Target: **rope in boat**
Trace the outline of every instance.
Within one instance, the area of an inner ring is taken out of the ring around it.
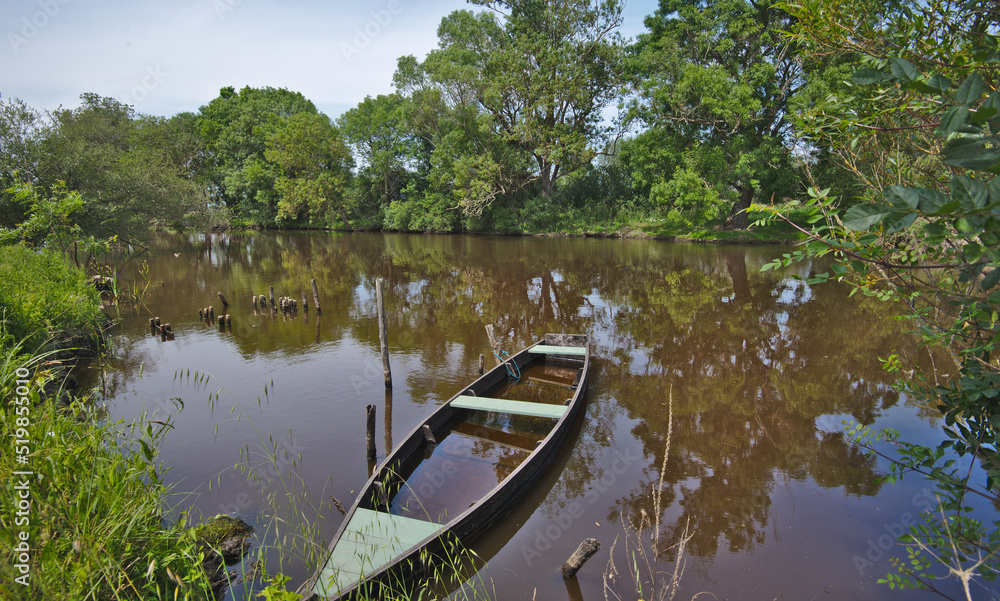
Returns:
[[[516,362],[511,360],[512,358],[504,350],[500,349],[499,351],[494,350],[494,354],[498,361],[501,361],[505,367],[510,377],[518,381],[521,377],[519,368]],[[500,355],[507,355],[507,360],[503,359]],[[511,367],[513,364],[513,370]]]

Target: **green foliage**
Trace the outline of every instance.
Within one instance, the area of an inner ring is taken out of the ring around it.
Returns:
[[[34,246],[46,246],[67,253],[75,242],[81,237],[81,229],[75,216],[85,207],[85,202],[79,193],[67,190],[64,182],[57,182],[53,187],[50,195],[45,195],[44,191],[29,183],[18,183],[6,191],[12,197],[14,202],[24,207],[24,220],[11,230],[0,230],[0,244],[7,244],[24,241]]]
[[[838,156],[869,185],[866,203],[838,210],[828,190],[811,190],[810,240],[802,250],[786,254],[781,263],[832,253],[839,261],[815,280],[845,279],[865,294],[906,303],[924,341],[953,353],[956,370],[950,379],[916,371],[899,381],[898,387],[923,404],[938,407],[944,416],[946,440],[935,448],[902,442],[892,433],[881,436],[900,451],[888,479],[894,480],[913,470],[934,482],[940,499],[940,514],[929,514],[900,541],[908,547],[909,559],[896,564],[898,572],[884,580],[893,587],[935,589],[936,579],[956,577],[970,599],[973,579],[994,580],[1000,570],[1000,520],[983,518],[970,511],[969,496],[981,496],[996,502],[1000,485],[1000,454],[996,430],[1000,423],[1000,233],[1000,103],[995,66],[1000,57],[996,9],[970,3],[939,0],[887,11],[880,3],[857,0],[830,5],[820,2],[779,5],[798,19],[793,35],[812,53],[838,53],[855,59],[850,94],[829,96],[805,121],[812,135],[840,148]],[[958,470],[957,458],[977,463],[988,475],[984,487],[973,481],[971,469]],[[888,367],[902,369],[894,360]]]
[[[268,580],[268,585],[256,595],[265,599],[265,601],[298,601],[302,597],[296,593],[285,590],[285,586],[291,578],[280,573]]]
[[[279,196],[275,190],[275,182],[281,174],[279,168],[265,158],[268,138],[278,130],[282,121],[300,113],[318,114],[315,105],[299,93],[282,89],[245,87],[238,92],[233,87],[226,87],[208,105],[201,107],[198,118],[198,127],[209,157],[205,169],[207,182],[215,199],[229,207],[240,217],[260,226],[271,226],[277,222]]]
[[[185,527],[184,519],[164,527],[162,505],[166,495],[155,466],[156,445],[168,426],[140,420],[95,427],[96,410],[84,402],[60,409],[54,400],[43,400],[39,393],[55,375],[42,369],[46,356],[23,354],[23,342],[8,336],[0,324],[0,432],[6,440],[25,439],[22,450],[11,444],[0,456],[0,477],[10,484],[27,483],[32,505],[26,514],[18,514],[17,491],[7,485],[0,497],[0,522],[6,526],[0,533],[0,549],[6,558],[15,558],[14,548],[26,534],[31,551],[28,586],[13,583],[22,574],[9,559],[0,565],[0,577],[11,601],[19,599],[209,599],[210,593],[192,530]],[[16,457],[27,457],[27,465],[15,461]],[[13,473],[31,471],[31,477]]]
[[[340,212],[346,227],[350,227],[345,210],[344,193],[353,160],[339,132],[323,114],[299,113],[282,121],[268,138],[264,157],[278,168],[280,174],[275,181],[275,190],[279,193],[277,222],[302,218],[316,225],[326,224],[334,211]]]
[[[401,193],[413,175],[407,169],[409,162],[417,160],[421,146],[419,139],[407,123],[406,108],[408,101],[397,94],[368,97],[356,107],[348,111],[338,119],[338,125],[348,143],[359,160],[360,166],[353,184],[354,200],[352,208],[359,214],[364,215],[377,211],[379,207],[402,198]]]
[[[140,244],[144,242],[152,225],[183,221],[186,215],[199,213],[205,204],[200,187],[190,179],[189,163],[200,151],[200,145],[190,133],[177,130],[178,123],[158,118],[136,115],[132,107],[92,94],[83,94],[83,105],[73,110],[58,110],[51,115],[52,123],[39,142],[40,154],[36,180],[26,180],[48,190],[47,196],[57,196],[58,187],[64,183],[67,190],[78,193],[85,205],[72,216],[81,236],[107,241],[114,237],[127,244]]]
[[[99,310],[100,299],[97,290],[81,271],[74,268],[60,255],[49,250],[33,251],[21,245],[0,246],[0,307],[5,308],[1,319],[6,322],[7,332],[33,347],[39,346],[49,338],[64,331],[83,330],[90,332],[103,316]]]
[[[802,85],[802,67],[780,32],[792,22],[785,11],[745,0],[706,2],[702,0],[661,0],[658,11],[645,22],[650,31],[640,37],[633,49],[630,67],[637,96],[630,106],[630,118],[650,128],[630,150],[630,163],[637,166],[637,182],[651,190],[681,169],[676,186],[684,187],[693,174],[729,204],[731,221],[736,228],[747,228],[746,210],[756,195],[783,200],[798,179],[791,162],[789,100]],[[661,199],[668,192],[662,188],[656,192]]]
[[[495,201],[514,199],[529,186],[536,186],[543,197],[550,197],[557,180],[589,165],[605,130],[600,124],[601,111],[618,95],[622,47],[616,32],[621,20],[621,5],[617,2],[495,2],[483,0],[473,3],[491,8],[493,12],[456,11],[442,20],[439,30],[440,48],[432,51],[421,64],[413,56],[401,58],[394,79],[397,87],[413,103],[408,110],[409,121],[423,143],[428,189],[452,197],[452,204],[476,219]]]

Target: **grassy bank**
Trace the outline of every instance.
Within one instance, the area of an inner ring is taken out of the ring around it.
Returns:
[[[4,484],[0,498],[0,598],[13,600],[44,599],[204,599],[210,595],[194,533],[182,523],[165,524],[162,512],[169,493],[157,475],[156,445],[166,426],[141,420],[101,425],[96,410],[82,398],[65,407],[41,393],[63,376],[62,366],[39,348],[50,338],[91,328],[100,321],[99,298],[83,274],[52,253],[37,253],[19,246],[0,249],[0,301],[4,309],[4,322],[0,327],[0,433],[7,442],[0,453],[0,480]]]

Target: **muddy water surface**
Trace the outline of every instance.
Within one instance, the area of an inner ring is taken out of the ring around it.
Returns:
[[[622,528],[659,515],[661,526],[660,581],[672,574],[677,542],[689,536],[679,600],[707,590],[719,599],[893,599],[895,593],[875,582],[890,570],[890,531],[930,504],[919,479],[890,486],[877,482],[886,467],[845,443],[842,420],[895,427],[912,440],[935,441],[940,437],[933,416],[894,392],[877,359],[893,352],[927,364],[929,357],[906,340],[888,308],[833,284],[811,286],[793,278],[820,268],[811,264],[761,274],[760,268],[787,248],[680,245],[650,241],[312,233],[239,233],[163,237],[148,256],[148,298],[138,311],[123,313],[105,399],[114,416],[132,417],[143,408],[174,424],[160,450],[169,480],[180,493],[175,502],[204,515],[237,514],[258,527],[258,543],[284,540],[289,551],[280,569],[301,584],[342,518],[331,497],[348,507],[371,469],[365,457],[365,404],[377,405],[379,458],[437,406],[475,378],[480,354],[491,353],[484,326],[493,323],[505,349],[510,353],[552,331],[591,335],[593,364],[585,410],[557,461],[519,507],[475,545],[499,599],[604,599],[604,573],[611,558],[619,573],[615,591],[622,600],[639,598],[628,586],[626,554]],[[323,310],[286,316],[253,310],[251,296],[269,293],[301,299],[315,277]],[[386,393],[379,351],[373,281],[385,278],[393,388]],[[585,537],[596,537],[604,547],[573,581],[564,582],[557,569]],[[220,314],[219,291],[230,301],[231,329],[200,321],[197,310],[212,304]],[[494,444],[494,467],[520,461],[516,444]],[[155,315],[173,326],[172,342],[149,335],[148,318]],[[142,259],[116,263],[122,282],[136,279]],[[484,443],[456,432],[444,452]],[[418,475],[446,492],[450,473]],[[661,466],[665,466],[659,511],[654,507]],[[279,556],[270,553],[271,569],[277,572]]]

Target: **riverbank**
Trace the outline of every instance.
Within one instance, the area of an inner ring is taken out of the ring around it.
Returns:
[[[295,225],[278,228],[266,228],[237,221],[213,231],[273,230],[286,231],[374,232],[391,233],[417,233],[451,235],[475,235],[542,237],[572,237],[655,240],[681,243],[758,245],[763,244],[793,244],[805,238],[802,232],[784,221],[776,220],[765,223],[766,213],[751,209],[748,213],[748,219],[752,226],[744,230],[732,228],[722,221],[702,224],[666,219],[630,218],[616,218],[612,220],[600,220],[584,214],[568,213],[548,227],[540,229],[523,225],[501,230],[461,231],[436,231],[332,227],[315,227]],[[775,207],[802,229],[808,229],[808,215],[799,202],[789,202]]]
[[[109,319],[99,308],[102,298],[84,274],[55,253],[16,246],[0,247],[0,306],[4,307],[0,330],[0,434],[11,443],[0,454],[0,478],[5,484],[0,502],[0,520],[7,535],[0,538],[0,550],[8,560],[0,564],[0,590],[4,599],[207,599],[211,594],[202,565],[199,541],[181,513],[180,519],[164,519],[170,508],[170,492],[161,479],[162,467],[157,460],[157,444],[170,427],[169,422],[147,421],[144,415],[109,423],[101,408],[92,404],[86,391],[75,391],[68,371],[77,359],[91,357],[98,351],[100,333]]]

